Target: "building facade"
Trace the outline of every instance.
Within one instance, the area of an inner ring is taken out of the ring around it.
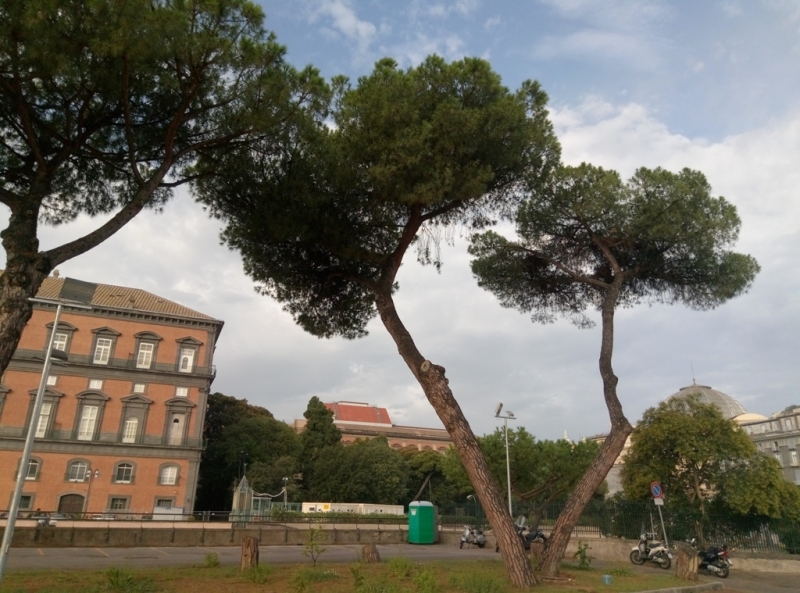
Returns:
[[[366,403],[345,401],[324,404],[333,414],[334,423],[342,433],[342,442],[346,444],[351,443],[358,439],[374,438],[378,436],[385,436],[390,447],[396,449],[412,447],[422,450],[432,450],[443,453],[452,445],[452,440],[445,429],[429,428],[395,425],[392,421],[386,408],[377,407]],[[300,433],[305,426],[305,419],[298,419],[294,421],[294,429]]]
[[[41,510],[85,515],[152,516],[155,508],[193,510],[202,443],[207,394],[214,378],[213,353],[223,322],[147,292],[143,290],[99,284],[88,311],[64,306],[57,329],[53,326],[56,305],[36,304],[13,358],[0,383],[0,508],[9,508],[43,365],[43,359],[51,333],[55,332],[54,349],[66,352],[66,363],[51,366],[40,416],[32,425],[36,432],[31,460],[26,471],[20,510]],[[64,280],[53,277],[46,279],[37,297],[57,299]]]
[[[772,455],[781,465],[786,479],[800,486],[800,463],[798,463],[798,444],[800,444],[800,406],[793,405],[780,412],[774,414],[768,419],[763,417],[755,422],[742,423],[742,427],[747,433],[762,453]]]

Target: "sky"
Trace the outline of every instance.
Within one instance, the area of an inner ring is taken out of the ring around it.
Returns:
[[[627,417],[635,423],[644,411],[695,380],[735,397],[748,411],[768,415],[800,402],[800,268],[795,259],[800,250],[800,6],[795,0],[725,1],[456,0],[452,2],[355,0],[262,1],[268,27],[287,48],[287,60],[298,68],[313,63],[326,78],[343,73],[355,81],[383,57],[392,57],[403,67],[413,67],[433,52],[453,61],[469,55],[488,59],[511,90],[527,79],[537,79],[550,97],[550,112],[567,164],[589,162],[630,176],[640,166],[703,170],[714,191],[737,206],[743,227],[735,250],[753,255],[763,268],[749,292],[713,311],[697,312],[678,306],[643,306],[618,311],[613,365],[619,380],[618,391]],[[225,321],[215,356],[217,376],[212,389],[265,407],[283,421],[301,417],[311,396],[326,401],[360,401],[387,408],[396,425],[442,426],[381,324],[373,320],[367,338],[321,340],[304,333],[278,303],[256,293],[236,254],[219,243],[220,226],[183,189],[160,213],[146,212],[97,249],[59,267],[61,276],[144,289]],[[578,438],[609,430],[598,367],[600,328],[581,330],[564,321],[537,326],[524,314],[500,307],[494,296],[478,287],[470,272],[465,237],[458,234],[444,247],[441,273],[407,258],[398,278],[397,308],[423,355],[446,368],[451,387],[476,434],[486,434],[502,424],[493,415],[498,401],[517,416],[517,423],[541,439]],[[47,249],[88,232],[101,222],[84,216],[73,224],[40,230],[41,247]]]

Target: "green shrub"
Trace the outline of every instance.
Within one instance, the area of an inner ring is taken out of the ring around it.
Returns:
[[[217,553],[210,553],[205,556],[204,562],[204,566],[208,568],[214,568],[219,566],[220,562],[219,557]]]
[[[578,569],[585,570],[589,569],[591,562],[591,558],[588,553],[591,548],[588,543],[579,541],[578,545],[578,549],[573,557],[578,563]]]
[[[450,580],[451,584],[465,593],[505,593],[507,588],[504,582],[496,578],[480,573],[469,573],[465,574],[452,576]]]
[[[149,577],[137,576],[133,573],[115,568],[110,568],[106,573],[106,582],[104,590],[115,593],[152,593],[157,590],[153,579]]]

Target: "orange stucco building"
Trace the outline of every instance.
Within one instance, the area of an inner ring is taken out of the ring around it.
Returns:
[[[67,362],[50,368],[41,414],[32,427],[36,432],[31,460],[27,468],[20,509],[138,517],[152,515],[155,507],[180,509],[189,514],[193,509],[202,444],[202,435],[207,395],[215,374],[211,360],[223,322],[139,289],[99,284],[88,310],[64,307],[56,332],[54,349],[66,352]],[[37,303],[13,358],[0,383],[0,508],[9,508],[48,340],[54,329],[55,305]],[[46,299],[58,298],[64,279],[48,277],[37,296]]]

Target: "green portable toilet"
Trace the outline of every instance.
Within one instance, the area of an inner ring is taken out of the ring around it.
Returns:
[[[408,542],[412,544],[434,544],[436,537],[436,518],[435,507],[431,502],[423,501],[417,501],[409,503],[409,511],[408,515],[409,521]]]

